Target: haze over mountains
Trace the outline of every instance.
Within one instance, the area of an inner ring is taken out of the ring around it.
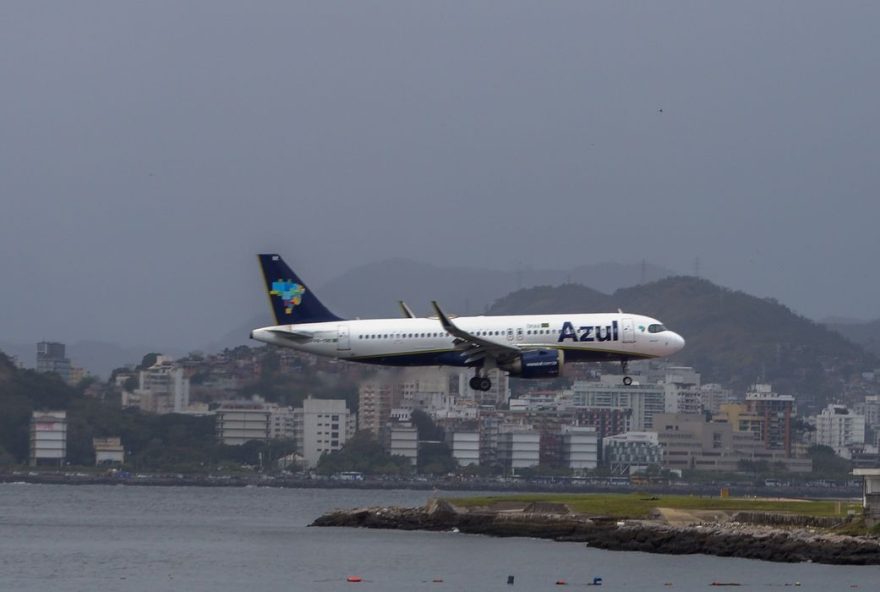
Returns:
[[[843,335],[851,341],[860,345],[870,352],[877,356],[880,356],[880,319],[869,321],[862,321],[851,319],[826,319],[822,323],[829,328]]]
[[[317,293],[330,309],[343,316],[384,317],[400,315],[397,300],[405,300],[417,314],[429,314],[431,300],[437,300],[448,310],[459,315],[480,315],[496,300],[518,289],[534,286],[573,283],[585,285],[604,292],[612,292],[619,288],[657,280],[676,274],[671,270],[651,264],[623,264],[610,262],[579,266],[569,271],[525,268],[514,271],[505,271],[460,267],[443,267],[425,264],[407,259],[394,259],[355,268],[326,283],[318,288]]]

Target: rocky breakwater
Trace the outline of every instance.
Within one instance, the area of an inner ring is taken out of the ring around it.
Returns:
[[[880,541],[873,538],[819,533],[812,529],[789,529],[729,522],[682,526],[672,526],[659,521],[620,521],[608,518],[583,516],[555,508],[483,509],[463,510],[444,501],[431,501],[423,508],[376,507],[334,511],[317,518],[311,526],[327,526],[438,531],[448,531],[495,536],[522,536],[585,543],[591,547],[609,550],[627,550],[671,554],[702,554],[757,559],[782,562],[807,562],[858,565],[880,564]]]

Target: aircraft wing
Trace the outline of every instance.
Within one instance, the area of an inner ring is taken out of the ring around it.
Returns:
[[[516,346],[497,343],[469,333],[456,326],[440,308],[436,301],[432,301],[432,305],[445,331],[456,337],[455,345],[467,355],[466,363],[474,362],[487,357],[503,361],[520,354],[521,350]]]

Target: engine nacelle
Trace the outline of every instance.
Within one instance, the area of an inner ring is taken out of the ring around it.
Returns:
[[[518,358],[509,364],[502,366],[503,370],[507,371],[510,375],[525,378],[550,378],[559,376],[564,364],[564,354],[563,350],[550,349],[527,350],[520,354]]]

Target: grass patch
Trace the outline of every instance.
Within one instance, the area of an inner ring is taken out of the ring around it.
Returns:
[[[863,536],[869,534],[869,530],[866,525],[864,519],[858,519],[847,523],[837,528],[833,529],[834,534],[838,534],[852,536]]]
[[[522,502],[526,503],[541,502],[567,504],[572,511],[588,515],[638,519],[648,517],[653,509],[658,507],[691,510],[745,511],[783,513],[820,517],[846,516],[849,509],[861,510],[861,505],[856,502],[825,500],[790,501],[782,500],[768,500],[748,498],[647,494],[518,494],[448,499],[454,505],[466,507],[489,506],[496,502]]]

